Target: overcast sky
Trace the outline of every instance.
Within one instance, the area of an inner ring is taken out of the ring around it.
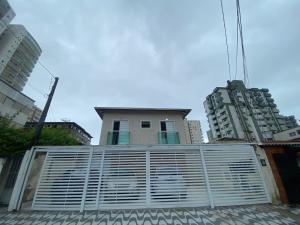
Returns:
[[[93,136],[92,144],[99,144],[101,121],[94,109],[95,106],[151,107],[169,107],[192,108],[189,119],[200,119],[205,136],[208,125],[203,105],[205,98],[217,86],[225,86],[229,77],[228,72],[223,25],[219,0],[147,0],[110,0],[106,1],[94,0],[8,0],[16,13],[13,23],[23,24],[44,50],[40,59],[54,74],[60,78],[47,121],[58,121],[63,118],[76,122]],[[260,1],[240,0],[242,14],[244,38],[250,81],[250,87],[269,88],[281,113],[285,115],[294,115],[300,120],[299,93],[300,81],[300,0],[266,0]],[[46,100],[41,93],[49,93],[51,79],[48,73],[37,64],[24,90],[25,94],[36,100],[36,104],[42,108]],[[236,20],[234,0],[224,0],[224,7],[227,26],[232,71],[235,67],[235,26]],[[239,62],[238,78],[242,79],[241,63]]]

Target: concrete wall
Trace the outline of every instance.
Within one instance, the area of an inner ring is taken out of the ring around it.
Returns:
[[[257,157],[257,158],[259,162],[264,178],[266,185],[272,201],[272,203],[278,203],[282,202],[282,201],[279,190],[277,186],[276,179],[275,181],[274,177],[270,163],[264,149],[258,146],[257,145],[255,149]],[[265,160],[266,164],[266,166],[262,166],[260,160]]]
[[[33,162],[32,165],[31,172],[30,170],[28,181],[26,185],[22,201],[22,208],[27,208],[31,207],[32,199],[33,201],[34,194],[36,190],[39,178],[42,168],[45,159],[46,153],[44,152],[42,153],[37,153]]]
[[[264,150],[269,162],[271,170],[272,170],[272,177],[274,178],[276,185],[276,186],[278,189],[280,200],[283,203],[287,204],[288,202],[288,197],[282,180],[280,175],[275,161],[273,157],[273,154],[276,153],[284,153],[285,151],[283,147],[279,147],[275,146],[277,147],[264,147]]]
[[[146,112],[114,113],[112,112],[104,114],[101,132],[100,139],[100,145],[107,145],[107,135],[109,131],[112,131],[113,127],[113,120],[128,120],[129,125],[130,137],[130,144],[158,144],[158,133],[160,130],[160,121],[175,121],[175,127],[179,133],[180,144],[188,144],[185,136],[184,125],[184,120],[181,113],[171,112],[167,111],[163,112],[157,112],[154,111],[150,112]],[[141,121],[151,121],[151,128],[141,128]]]

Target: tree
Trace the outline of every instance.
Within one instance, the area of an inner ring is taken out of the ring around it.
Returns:
[[[30,141],[34,134],[34,129],[30,128],[15,128],[10,125],[11,123],[10,118],[4,117],[0,117],[0,156],[3,157],[15,156],[22,155],[28,148]],[[51,128],[43,128],[41,136],[38,145],[44,146],[47,145],[54,145],[58,146],[59,145],[63,146],[68,145],[80,145],[80,143],[70,134],[65,129]]]

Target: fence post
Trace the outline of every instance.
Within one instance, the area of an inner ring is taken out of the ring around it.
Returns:
[[[203,151],[203,149],[200,148],[202,147],[201,145],[199,150],[200,152],[202,163],[204,173],[205,177],[205,181],[207,189],[209,201],[212,209],[213,207],[214,209],[214,204],[213,197],[211,191],[211,189],[208,175],[206,165],[205,159]]]
[[[8,211],[19,210],[22,200],[25,189],[31,168],[33,160],[34,160],[35,154],[34,148],[33,147],[30,151],[26,151],[22,161],[21,167],[20,167],[16,182],[12,193],[11,199],[9,203]]]
[[[148,206],[150,205],[151,197],[151,192],[150,175],[151,177],[150,170],[150,152],[148,151],[146,151],[146,205]]]
[[[49,152],[47,150],[46,154],[45,159],[44,159],[42,167],[40,173],[38,181],[34,195],[34,197],[32,203],[32,209],[34,209],[35,202],[36,200],[36,196],[40,186],[41,179],[43,175],[43,174],[45,171],[46,164],[48,163]]]
[[[101,182],[103,174],[104,164],[105,150],[102,150],[102,155],[100,167],[99,179],[97,192],[96,207],[97,211],[99,208],[99,202],[101,187]]]
[[[260,164],[259,165],[255,150],[255,146],[254,145],[251,149],[254,159],[256,165],[258,169],[259,173],[260,176],[263,184],[263,188],[264,187],[268,202],[272,203],[270,202],[272,202],[267,186],[265,180],[265,178],[262,171]]]
[[[82,197],[81,203],[80,212],[83,212],[84,208],[84,205],[86,197],[87,190],[88,186],[89,177],[91,166],[92,157],[94,149],[93,150],[93,146],[91,146],[88,162],[88,164],[86,170],[87,170],[86,174],[84,187]]]

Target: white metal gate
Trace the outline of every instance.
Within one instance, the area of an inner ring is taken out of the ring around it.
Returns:
[[[157,146],[119,146],[113,147],[101,146],[81,147],[69,149],[58,149],[54,147],[46,149],[47,153],[33,202],[32,208],[36,210],[83,210],[129,208],[182,207],[199,206],[218,206],[265,203],[270,201],[253,148],[248,145],[176,145],[168,146],[159,145]]]

